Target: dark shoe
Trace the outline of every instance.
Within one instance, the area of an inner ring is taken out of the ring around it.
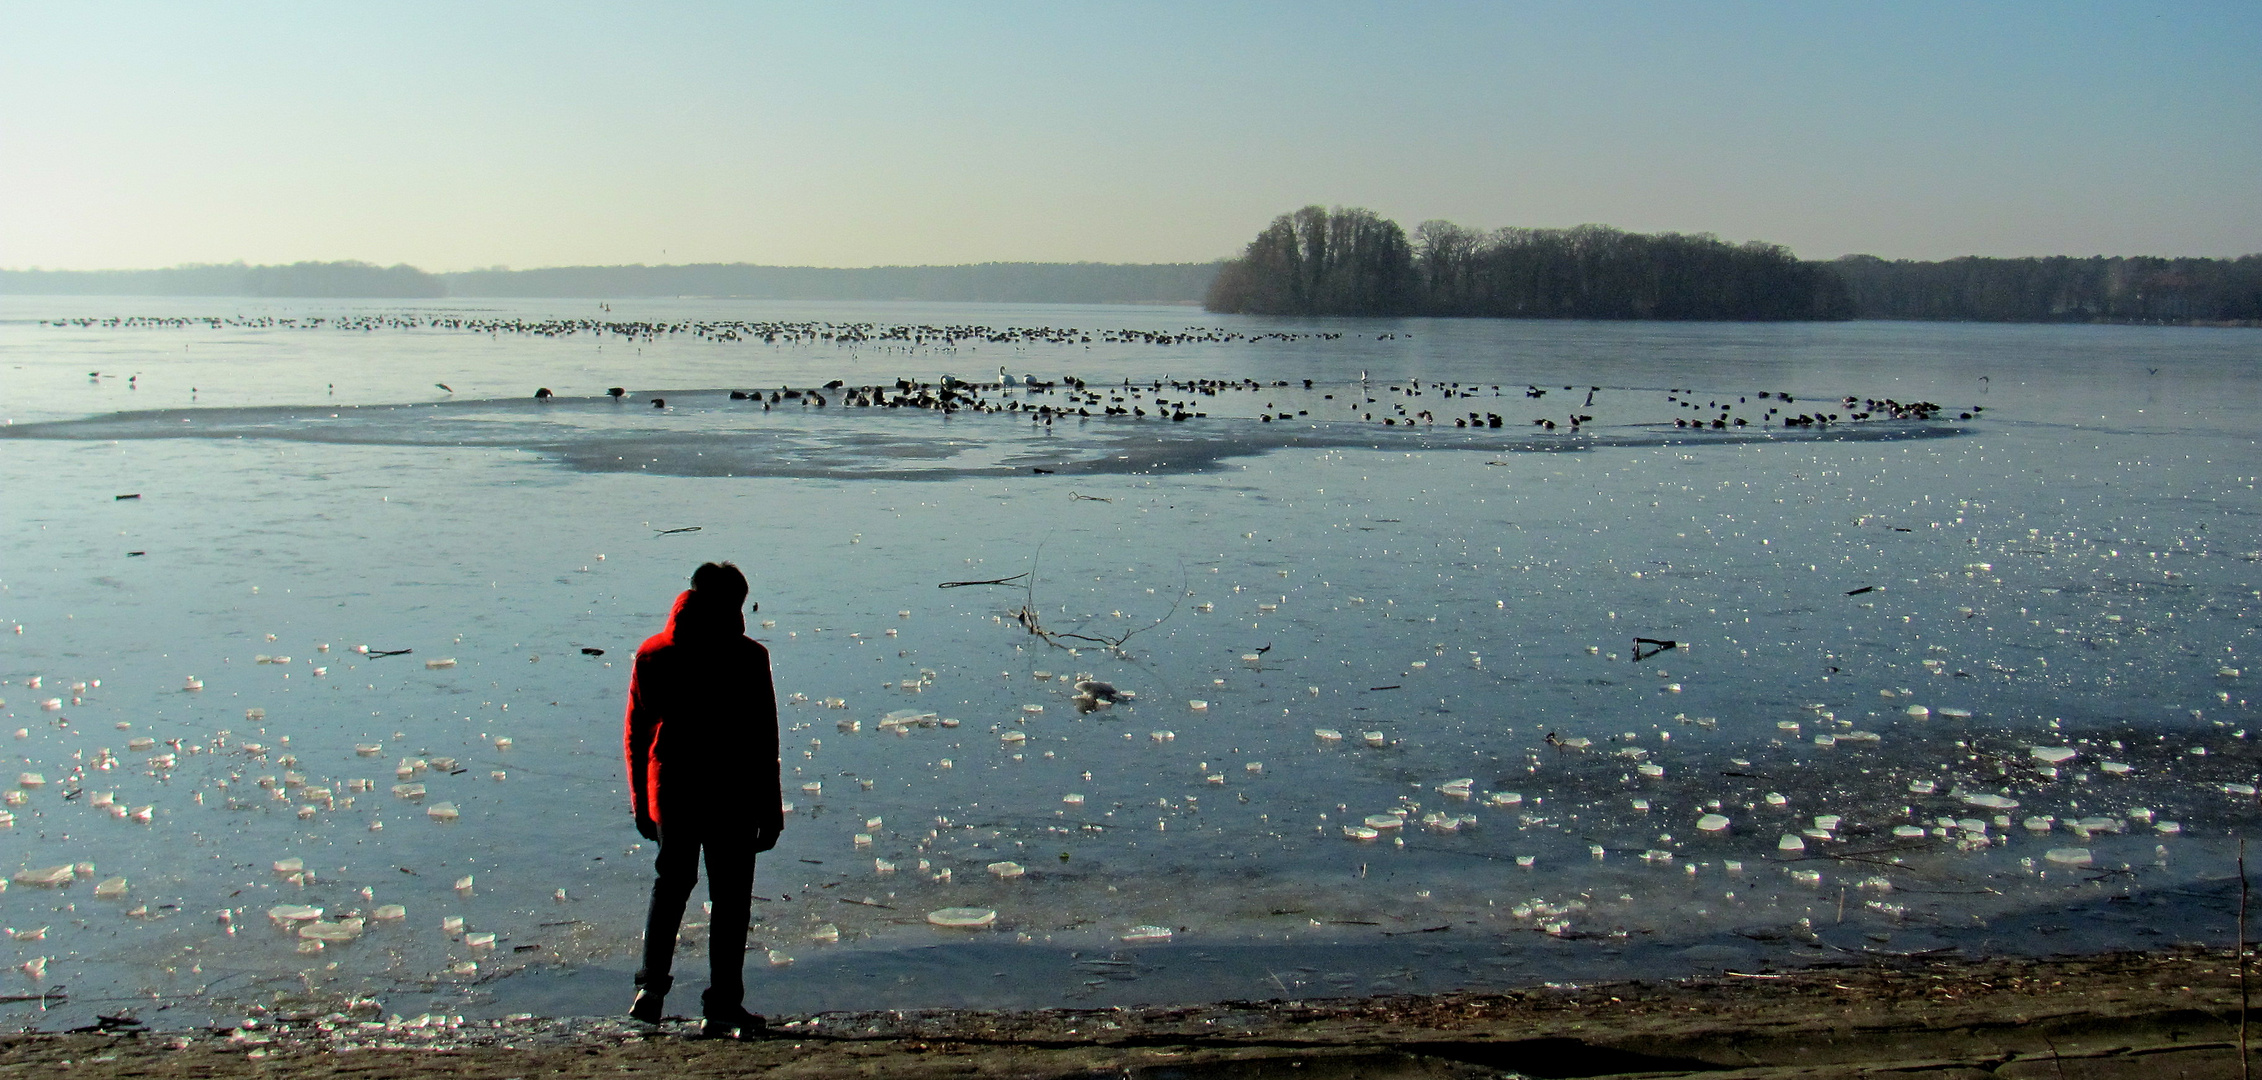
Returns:
[[[640,969],[634,978],[637,992],[629,1011],[630,1018],[649,1024],[659,1024],[664,1016],[664,999],[672,984],[672,977],[665,974],[650,976]]]
[[[735,1007],[728,1012],[708,1015],[703,1022],[701,1032],[703,1036],[710,1038],[733,1038],[743,1041],[750,1041],[764,1038],[768,1035],[765,1018],[760,1015],[748,1012],[741,1007]]]

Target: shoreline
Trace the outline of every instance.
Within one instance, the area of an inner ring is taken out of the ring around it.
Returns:
[[[2179,950],[2041,959],[1883,958],[1774,974],[1726,974],[1681,980],[1538,986],[1516,991],[1092,1009],[841,1012],[773,1018],[774,1037],[756,1044],[700,1039],[693,1021],[673,1020],[654,1030],[621,1018],[379,1019],[339,1012],[275,1014],[241,1027],[146,1033],[128,1023],[111,1031],[16,1035],[0,1040],[0,1065],[23,1074],[249,1076],[286,1068],[294,1075],[614,1076],[624,1072],[701,1076],[746,1074],[1022,1077],[1288,1075],[1318,1077],[1643,1076],[1829,1077],[1891,1074],[1900,1078],[2237,1076],[2241,995],[2237,958],[2229,950]]]

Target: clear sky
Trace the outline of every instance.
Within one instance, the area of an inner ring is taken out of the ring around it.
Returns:
[[[854,3],[119,3],[0,0],[0,267],[99,268],[354,258],[428,268],[719,261],[842,266],[996,261],[1194,261],[1232,255],[1274,215],[1310,203],[1370,207],[1411,227],[1432,217],[1472,226],[1605,224],[1783,242],[1805,257],[2072,254],[2226,255],[2262,251],[2262,2],[1702,3]]]

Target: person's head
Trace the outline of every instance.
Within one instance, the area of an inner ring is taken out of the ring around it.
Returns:
[[[749,592],[748,584],[743,574],[732,562],[706,562],[696,569],[691,578],[691,589],[700,599],[736,610],[742,606]]]

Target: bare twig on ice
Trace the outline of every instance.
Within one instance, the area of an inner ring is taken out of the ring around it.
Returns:
[[[1034,587],[1037,563],[1042,551],[1042,544],[1032,558],[1032,570],[1014,577],[1024,578],[1024,603],[1014,614],[1014,619],[1030,633],[1057,647],[1068,648],[1067,641],[1079,641],[1101,646],[1118,655],[1124,655],[1124,645],[1130,638],[1161,625],[1174,615],[1186,594],[1182,565],[1182,584],[1169,610],[1153,622],[1114,636],[1092,635],[1075,632],[1049,630],[1043,626],[1034,602]]]
[[[938,585],[939,589],[947,589],[978,585],[995,585],[1010,584],[1028,576],[1027,572],[997,579],[974,580],[945,582]]]

